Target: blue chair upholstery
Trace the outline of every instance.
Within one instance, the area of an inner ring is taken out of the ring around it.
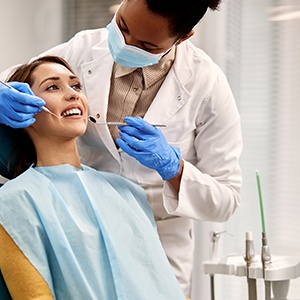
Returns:
[[[16,160],[16,156],[14,153],[12,156],[12,152],[14,145],[14,139],[15,133],[14,129],[7,126],[3,124],[0,124],[0,175],[8,179],[12,179],[13,177],[15,166]],[[10,163],[10,167],[8,169],[8,162]]]
[[[12,299],[8,290],[6,284],[2,275],[1,270],[0,271],[0,299],[3,300],[10,300]]]
[[[7,139],[10,133],[10,129],[8,129],[3,125],[1,123],[0,128],[0,138],[1,142],[0,155],[0,174],[3,176],[9,176],[13,173],[6,168],[11,149],[11,144],[10,139]],[[1,270],[0,271],[0,299],[3,300],[10,300],[12,299],[9,292],[3,277]],[[0,189],[3,185],[4,184],[0,182]]]

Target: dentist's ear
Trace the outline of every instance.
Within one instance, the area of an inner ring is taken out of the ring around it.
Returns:
[[[194,35],[194,30],[191,30],[189,33],[184,36],[180,38],[176,41],[175,45],[179,45],[179,44],[188,39]]]

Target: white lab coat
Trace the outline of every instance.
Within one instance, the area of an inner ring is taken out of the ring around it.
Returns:
[[[215,221],[226,221],[233,213],[240,202],[241,171],[238,163],[242,148],[242,140],[240,126],[240,119],[234,99],[226,79],[219,67],[201,50],[197,48],[190,42],[186,41],[177,46],[175,62],[143,119],[150,122],[168,125],[161,129],[169,144],[180,148],[181,156],[185,161],[179,195],[178,196],[167,182],[163,182],[158,173],[143,166],[137,161],[116,147],[107,127],[89,124],[87,132],[78,142],[82,162],[97,169],[116,173],[122,175],[144,187],[156,219],[162,243],[183,289],[188,293],[191,276],[193,251],[192,219]],[[113,60],[108,49],[106,28],[80,32],[73,39],[42,54],[60,55],[68,61],[83,83],[83,87],[89,101],[90,114],[94,116],[100,115],[99,121],[105,122],[107,109]]]

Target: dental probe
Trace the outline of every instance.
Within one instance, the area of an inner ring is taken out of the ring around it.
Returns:
[[[60,119],[61,118],[63,117],[61,116],[59,116],[52,112],[47,108],[44,106],[39,107],[44,111],[51,114],[52,115]],[[1,80],[0,79],[0,83],[4,85],[5,86],[10,89],[15,89],[9,85]]]
[[[128,126],[130,125],[124,122],[98,122],[94,117],[90,115],[89,118],[89,120],[93,123],[97,125],[101,125],[114,126]],[[166,127],[166,125],[162,124],[151,124],[152,126],[159,127]]]
[[[0,83],[1,83],[5,86],[10,89],[13,89],[11,86],[1,80],[0,79]]]
[[[59,116],[54,113],[47,108],[48,107],[43,106],[39,107],[44,111],[49,113],[59,119],[64,118],[61,116]]]

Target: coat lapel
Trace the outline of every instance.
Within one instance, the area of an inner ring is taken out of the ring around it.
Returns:
[[[151,123],[159,123],[164,124],[179,111],[184,104],[190,99],[191,95],[187,89],[185,88],[185,84],[190,80],[192,76],[192,72],[189,68],[181,67],[184,66],[185,61],[183,61],[180,52],[181,51],[177,51],[175,61],[173,66],[169,72],[164,82],[148,110],[145,116],[145,120]]]
[[[110,81],[113,63],[113,60],[107,48],[104,54],[100,56],[96,54],[99,53],[104,53],[96,49],[95,50],[95,58],[93,61],[86,63],[81,66],[81,70],[83,75],[84,85],[86,88],[86,94],[89,101],[89,114],[96,118],[100,122],[106,122],[106,117],[108,102],[110,86]],[[109,130],[107,126],[101,126],[90,123],[88,125],[87,133],[90,132],[99,136],[99,143],[103,143],[111,154],[112,154],[117,161],[120,162],[120,159],[118,151],[112,138]]]

